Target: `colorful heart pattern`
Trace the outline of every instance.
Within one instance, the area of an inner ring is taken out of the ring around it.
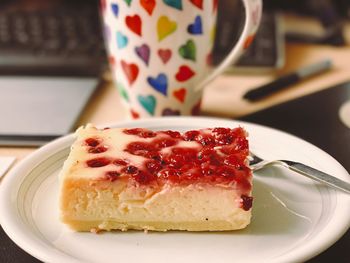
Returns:
[[[156,5],[156,1],[154,0],[140,0],[140,3],[141,5],[147,13],[151,16],[152,16],[153,11]]]
[[[133,0],[124,0],[128,6],[130,6],[132,1]]]
[[[164,3],[169,6],[176,9],[181,10],[182,10],[182,0],[163,0]]]
[[[181,88],[177,90],[174,90],[173,95],[176,99],[182,103],[184,103],[187,91],[185,88]]]
[[[162,73],[157,76],[158,77],[152,78],[154,77],[149,77],[148,76],[147,81],[149,84],[151,86],[157,91],[161,93],[166,96],[167,94],[168,84],[168,80],[166,75]]]
[[[174,110],[170,108],[165,108],[162,112],[162,116],[179,116],[181,114],[179,110]]]
[[[128,38],[120,32],[118,30],[117,35],[117,45],[118,49],[121,49],[126,47],[128,43]]]
[[[119,13],[119,8],[118,4],[114,3],[111,5],[111,7],[112,11],[115,16],[118,17]]]
[[[190,0],[191,3],[200,9],[203,9],[203,0]]]
[[[128,63],[123,60],[121,60],[121,65],[124,72],[127,78],[130,85],[132,85],[136,80],[138,76],[139,72],[139,68],[136,64],[132,63]]]
[[[189,67],[185,65],[181,66],[180,66],[178,71],[175,76],[176,79],[180,82],[184,82],[188,80],[194,76],[195,74],[195,72]]]
[[[139,96],[137,97],[139,102],[143,107],[149,114],[154,115],[156,106],[156,98],[152,95],[145,96],[141,95],[137,95]]]
[[[139,47],[135,47],[135,51],[136,53],[144,63],[148,66],[149,62],[150,54],[150,47],[146,44],[144,44]]]
[[[116,43],[118,50],[129,49],[128,45],[133,46],[136,57],[140,62],[131,58],[123,59],[120,60],[120,65],[129,87],[133,87],[138,80],[140,74],[145,66],[148,67],[150,63],[152,49],[148,43],[134,45],[131,40],[136,36],[142,37],[143,16],[153,16],[155,10],[160,3],[155,0],[139,0],[140,7],[144,10],[144,14],[137,13],[126,15],[124,19],[126,30],[120,27],[115,27],[119,30],[116,33]],[[157,93],[165,97],[172,96],[178,103],[182,104],[186,101],[187,89],[183,87],[172,90],[169,94],[169,79],[167,74],[163,73],[156,75],[147,76],[146,81],[150,88],[157,92],[153,95],[149,94],[136,95],[137,100],[143,109],[151,115],[155,114],[157,103]],[[174,57],[175,51],[178,55],[175,59],[179,58],[189,61],[196,62],[197,56],[196,40],[190,38],[177,48],[177,53],[173,46],[166,48],[163,46],[155,51],[158,57],[158,61],[165,65]],[[157,18],[156,31],[158,42],[161,42],[171,37],[178,29],[178,22],[172,19],[167,15],[161,15]],[[179,83],[183,83],[194,77],[197,73],[188,65],[181,65],[178,70],[170,79],[176,79]],[[195,37],[203,34],[202,19],[198,14],[185,29],[189,35]],[[183,10],[183,0],[160,0],[168,7],[179,11]],[[130,102],[130,95],[124,85],[118,81],[117,86],[120,96],[126,101]],[[180,110],[168,107],[159,112],[164,116],[175,115],[180,115]],[[119,20],[121,6],[118,2],[111,4],[111,11],[115,18]],[[200,12],[203,8],[203,0],[188,0]],[[129,109],[133,118],[139,118],[141,114],[133,109]],[[127,7],[133,6],[133,0],[124,0]],[[117,62],[113,56],[113,66],[117,67]],[[134,89],[138,86],[143,84],[139,83]],[[143,66],[138,64],[143,62]]]
[[[184,59],[188,59],[194,61],[196,61],[196,46],[193,40],[188,40],[186,43],[179,48],[179,52],[180,56],[184,58]]]
[[[142,21],[139,15],[135,14],[137,15],[131,16],[126,16],[125,21],[126,24],[129,29],[136,34],[140,36],[142,36]]]
[[[213,0],[213,12],[216,12],[218,8],[218,0]]]
[[[197,84],[203,73],[196,72],[196,68],[204,68],[197,63],[204,64],[207,68],[211,63],[211,52],[209,48],[204,54],[201,41],[209,41],[212,46],[215,36],[215,24],[207,25],[205,20],[208,15],[216,14],[218,7],[218,0],[212,0],[212,4],[206,5],[204,0],[120,0],[111,1],[101,0],[101,8],[104,14],[111,14],[111,23],[105,26],[106,40],[121,54],[110,53],[109,60],[111,65],[117,74],[117,88],[121,97],[132,105],[130,112],[133,118],[140,118],[145,112],[149,115],[159,114],[164,116],[175,115],[180,115],[184,104],[193,103],[193,92],[189,89]],[[261,7],[259,3],[252,10],[253,24],[259,24]],[[253,31],[244,42],[243,49],[248,48],[252,42],[254,37]],[[200,101],[188,109],[193,114],[198,114],[200,110]],[[178,19],[180,14],[184,14],[184,22]],[[153,72],[160,69],[162,65],[166,68],[161,72]],[[192,8],[191,17],[186,8]],[[164,101],[172,99],[166,107]],[[181,44],[177,44],[180,35],[182,40]],[[149,28],[149,20],[155,29]],[[168,69],[174,69],[173,73]]]
[[[199,35],[203,34],[202,25],[202,20],[200,16],[196,16],[195,20],[194,20],[193,24],[190,24],[187,29],[189,33],[195,35]]]
[[[158,52],[158,54],[163,63],[166,64],[170,59],[172,55],[172,51],[169,49],[159,49]]]
[[[173,21],[172,21],[166,16],[161,16],[158,21],[157,24],[157,26],[158,40],[161,41],[171,34],[176,31],[177,27],[177,23]]]
[[[121,97],[125,99],[127,101],[129,101],[129,96],[125,88],[121,82],[117,82],[117,88]]]
[[[139,119],[140,118],[140,114],[133,109],[130,109],[130,112],[133,119]]]
[[[107,6],[106,0],[100,0],[100,7],[103,14],[106,10]]]

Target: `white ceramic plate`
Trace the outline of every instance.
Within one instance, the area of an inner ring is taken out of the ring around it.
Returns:
[[[58,185],[57,174],[68,154],[70,146],[74,139],[73,134],[54,141],[36,151],[20,163],[11,173],[7,175],[1,185],[0,208],[1,224],[9,236],[24,250],[43,261],[48,262],[148,262],[156,263],[187,262],[298,262],[306,260],[325,250],[344,234],[350,224],[350,198],[342,193],[321,185],[285,169],[276,167],[256,173],[254,177],[254,203],[252,224],[244,230],[221,233],[189,233],[185,232],[145,233],[137,231],[104,233],[98,235],[90,233],[76,233],[70,230],[58,220]],[[349,182],[349,175],[341,165],[327,154],[309,143],[288,134],[269,128],[252,124],[219,119],[199,118],[162,118],[120,123],[114,126],[129,127],[145,127],[156,130],[163,129],[187,130],[200,128],[225,126],[229,127],[244,126],[249,133],[251,149],[258,154],[266,158],[291,159],[313,166]]]

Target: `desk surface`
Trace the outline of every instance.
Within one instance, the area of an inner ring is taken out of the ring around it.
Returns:
[[[224,75],[218,78],[208,86],[204,93],[202,109],[204,115],[238,118],[243,116],[289,100],[295,98],[320,90],[325,89],[335,84],[350,80],[350,46],[338,48],[339,47],[292,44],[286,45],[286,66],[278,72],[258,76],[256,75]],[[328,58],[332,60],[334,64],[334,69],[320,76],[303,82],[293,86],[260,102],[255,103],[251,103],[241,100],[242,96],[247,90],[260,85],[273,79],[279,74],[297,69],[304,65],[307,65],[319,61],[324,58]],[[79,125],[88,122],[99,124],[113,123],[125,119],[126,111],[121,105],[118,93],[110,81],[106,81],[97,92],[85,111],[79,122]],[[331,248],[309,262],[328,262],[333,256],[337,256],[338,260],[340,255],[350,257],[348,250],[350,243],[350,230],[346,235]],[[12,262],[36,262],[36,260],[18,248],[9,240],[1,229],[0,234],[1,244],[5,246],[7,252],[1,252],[2,255],[9,253]],[[0,148],[0,156],[6,156],[10,155],[18,157],[17,161],[23,158],[35,150],[35,148],[6,148]],[[346,36],[350,37],[350,24],[344,29],[347,31]],[[109,79],[108,73],[105,78]],[[1,260],[3,262],[10,262]]]

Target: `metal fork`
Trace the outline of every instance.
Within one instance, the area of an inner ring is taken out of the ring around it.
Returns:
[[[328,174],[306,165],[301,163],[287,160],[276,160],[270,161],[264,160],[259,157],[250,151],[250,166],[253,171],[256,171],[262,169],[267,166],[277,165],[281,165],[291,170],[307,177],[314,180],[350,194],[350,184],[335,177]]]

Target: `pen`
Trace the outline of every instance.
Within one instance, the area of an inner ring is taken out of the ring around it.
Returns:
[[[244,94],[243,98],[250,101],[256,101],[261,99],[275,92],[286,88],[290,85],[298,82],[306,78],[310,77],[330,69],[332,64],[330,60],[325,60],[302,68],[292,73],[290,73],[281,77],[276,80],[257,88],[251,90]]]

